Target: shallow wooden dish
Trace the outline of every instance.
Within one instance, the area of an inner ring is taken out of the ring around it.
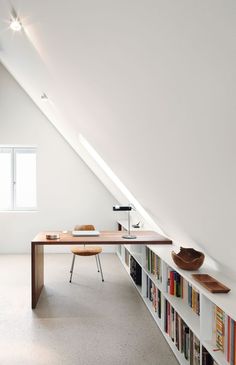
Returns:
[[[198,270],[202,265],[206,256],[203,253],[192,248],[186,248],[180,247],[180,251],[177,255],[173,250],[172,252],[172,256],[173,260],[178,267],[184,270],[195,271],[193,270]]]
[[[231,290],[223,284],[211,276],[207,274],[192,274],[193,278],[197,281],[209,291],[212,293],[227,293]]]

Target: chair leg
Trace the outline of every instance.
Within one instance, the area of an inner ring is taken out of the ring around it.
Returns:
[[[97,255],[95,255],[95,258],[98,272],[100,272],[97,258]]]
[[[77,255],[73,254],[73,256],[71,268],[70,272],[71,276],[70,274],[70,279],[69,281],[71,284],[73,272],[75,260],[75,256]]]
[[[98,253],[97,257],[100,268],[101,275],[102,281],[103,283],[104,281],[104,280],[102,268],[100,259],[100,255]]]

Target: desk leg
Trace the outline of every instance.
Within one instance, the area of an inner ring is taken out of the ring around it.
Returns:
[[[44,246],[39,244],[31,243],[31,280],[32,302],[32,309],[36,308],[37,303],[44,285]]]

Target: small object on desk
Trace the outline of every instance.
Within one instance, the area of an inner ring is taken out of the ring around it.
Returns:
[[[63,230],[62,233],[65,234],[69,232],[67,230]]]
[[[192,277],[197,281],[204,287],[209,291],[212,293],[228,293],[231,289],[226,286],[211,276],[207,274],[192,274]]]
[[[206,256],[203,253],[192,248],[186,248],[180,247],[180,251],[177,255],[173,250],[171,254],[173,260],[178,267],[184,270],[195,271],[193,270],[198,270],[202,265]]]
[[[58,233],[49,233],[51,234],[46,234],[46,239],[51,240],[55,240],[60,239],[60,234]]]
[[[132,227],[135,228],[140,228],[140,220],[137,224],[133,224]]]
[[[100,234],[100,232],[96,230],[74,230],[73,232],[72,230],[72,234],[74,237],[87,236],[85,237],[90,236],[99,236]]]
[[[130,205],[114,205],[113,207],[113,211],[130,211],[134,208]]]

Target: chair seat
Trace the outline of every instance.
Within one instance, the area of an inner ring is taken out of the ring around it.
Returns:
[[[91,256],[99,254],[102,252],[102,247],[96,246],[89,246],[91,247],[85,246],[87,247],[73,247],[71,250],[72,253],[76,255],[83,256]]]

